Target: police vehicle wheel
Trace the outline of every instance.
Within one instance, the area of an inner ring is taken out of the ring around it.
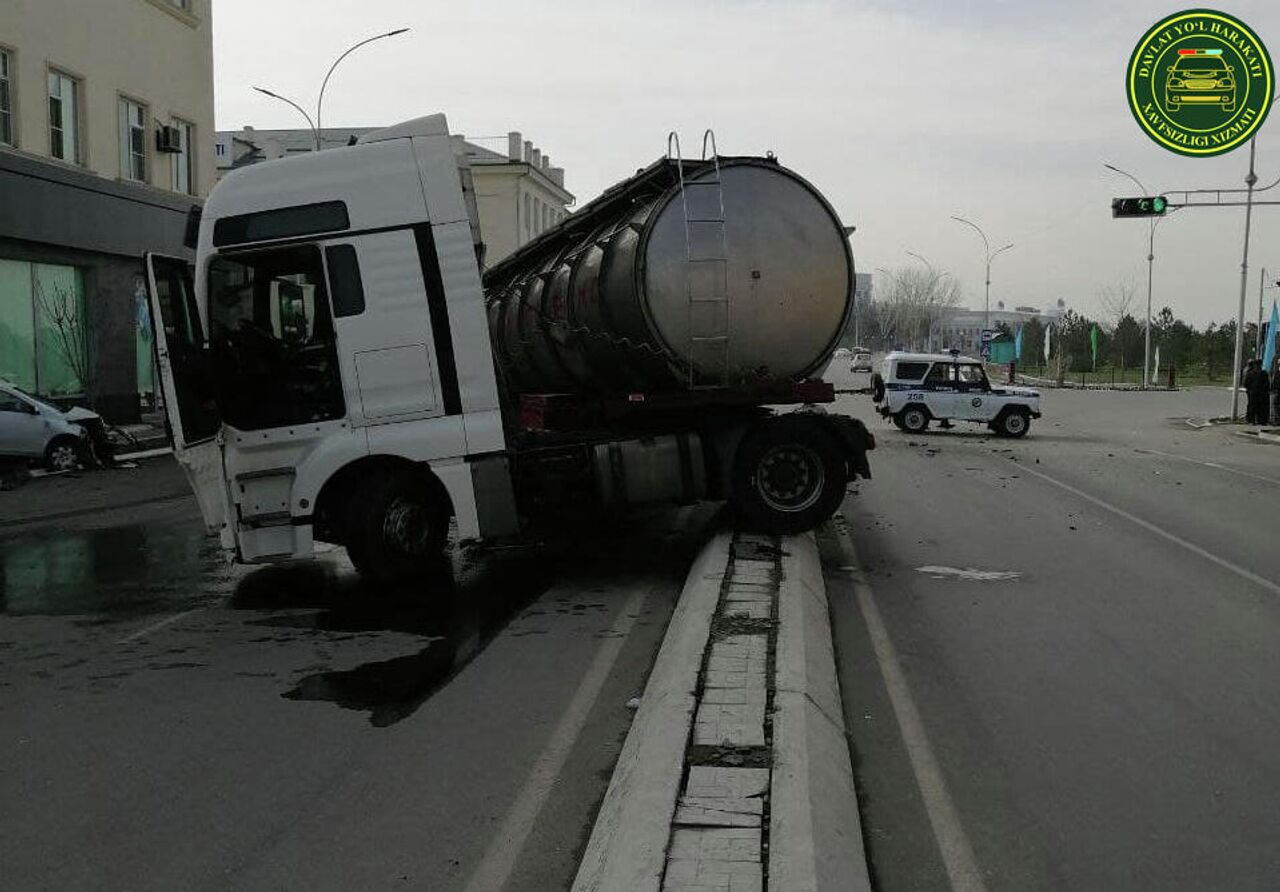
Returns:
[[[921,407],[911,406],[898,413],[897,419],[901,428],[905,431],[911,433],[922,433],[927,430],[929,423],[928,414]]]
[[[734,458],[731,483],[730,504],[741,525],[746,528],[774,534],[790,534],[811,530],[832,516],[843,500],[846,491],[847,473],[845,457],[839,444],[822,426],[822,422],[804,417],[777,416],[754,426],[744,437]]]
[[[994,424],[995,431],[1000,437],[1017,438],[1024,436],[1028,432],[1030,425],[1029,415],[1025,411],[1015,410],[1010,410],[1001,415]]]
[[[870,381],[873,401],[878,403],[884,400],[886,391],[885,384],[882,376],[878,373],[872,373]]]
[[[409,474],[382,477],[357,490],[349,503],[346,542],[347,554],[362,577],[373,582],[395,583],[426,575],[436,565],[447,540],[449,516],[448,506],[425,480]]]

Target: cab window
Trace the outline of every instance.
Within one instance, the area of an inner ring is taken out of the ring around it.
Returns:
[[[249,430],[339,418],[345,414],[337,359],[336,342],[319,249],[312,245],[221,255],[209,264],[210,343],[215,362],[223,419],[234,428]]]

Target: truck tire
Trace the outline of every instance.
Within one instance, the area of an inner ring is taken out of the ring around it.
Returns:
[[[925,432],[928,428],[930,419],[929,414],[924,408],[918,405],[910,405],[901,410],[895,417],[896,424],[903,430],[909,433],[917,434]]]
[[[814,417],[800,416],[776,416],[748,430],[737,450],[732,470],[730,504],[739,521],[748,528],[771,534],[791,534],[812,530],[831,517],[843,501],[848,475],[845,458],[837,441]]]
[[[357,488],[348,506],[346,546],[350,560],[364,579],[379,583],[396,583],[426,576],[438,561],[447,540],[449,509],[447,504],[425,479],[409,473],[380,476],[368,484]]]
[[[1002,412],[991,425],[998,436],[1008,438],[1019,438],[1025,436],[1030,427],[1030,417],[1028,412],[1021,408],[1011,408]]]

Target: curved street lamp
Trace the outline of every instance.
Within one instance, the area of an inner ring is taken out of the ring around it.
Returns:
[[[318,95],[314,121],[298,103],[281,95],[261,87],[253,87],[254,90],[286,103],[299,112],[307,122],[312,132],[316,151],[320,151],[322,147],[322,106],[325,90],[334,71],[343,60],[357,49],[375,41],[409,32],[410,28],[405,27],[370,37],[360,41],[348,48],[333,62],[325,76]]]
[[[982,229],[975,223],[963,217],[952,215],[951,219],[966,224],[975,230],[983,240],[985,252],[985,271],[984,329],[990,330],[989,311],[989,306],[991,275],[991,263],[996,256],[1014,247],[1012,243],[1006,245],[993,252],[991,251],[989,241]]]
[[[284,96],[261,87],[254,86],[252,89],[263,94],[281,101],[289,105],[299,112],[307,122],[310,130],[312,131],[315,142],[318,150],[320,143],[319,134],[315,124],[307,113],[299,104]]]
[[[324,93],[328,83],[334,71],[343,60],[357,49],[375,41],[396,36],[408,32],[411,28],[405,27],[370,37],[358,42],[349,48],[338,57],[330,67],[322,83],[317,100],[316,117],[317,151],[320,147],[319,142],[321,130],[321,116]]]

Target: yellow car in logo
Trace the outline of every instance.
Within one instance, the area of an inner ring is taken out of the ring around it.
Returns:
[[[1233,68],[1222,59],[1220,50],[1180,50],[1177,61],[1168,67],[1165,85],[1165,108],[1171,113],[1180,111],[1184,104],[1198,106],[1215,105],[1228,113],[1236,109],[1236,84]]]

